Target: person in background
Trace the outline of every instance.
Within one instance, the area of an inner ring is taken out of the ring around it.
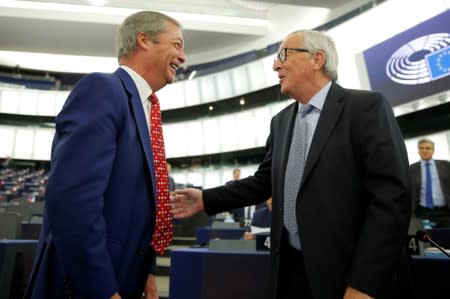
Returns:
[[[52,147],[51,170],[46,187],[46,198],[41,236],[36,251],[34,264],[24,298],[40,299],[61,298],[105,298],[124,299],[139,298],[158,299],[155,274],[156,266],[156,253],[162,254],[171,239],[172,231],[168,184],[160,120],[159,104],[154,93],[173,81],[178,67],[185,61],[184,44],[181,26],[175,19],[157,12],[141,11],[127,17],[119,27],[117,34],[117,56],[120,67],[113,74],[93,73],[82,78],[73,89],[56,119],[56,131]]]
[[[377,92],[346,89],[337,84],[337,53],[333,40],[323,32],[311,30],[301,30],[289,34],[281,43],[272,68],[278,74],[281,92],[296,100],[272,118],[265,157],[255,174],[232,184],[204,190],[186,189],[177,190],[171,202],[175,218],[188,217],[202,210],[210,214],[229,209],[256,204],[272,196],[273,202],[271,232],[271,298],[283,299],[314,298],[389,298],[393,295],[400,262],[406,259],[406,241],[411,208],[409,166],[405,144],[390,105],[383,95]]]
[[[7,156],[2,163],[2,168],[5,169],[13,169],[15,168],[15,164],[13,159],[11,157]]]
[[[242,207],[231,210],[231,213],[233,217],[233,220],[238,222],[247,220],[247,222],[251,220],[256,209],[255,205],[250,205],[252,206]],[[229,185],[232,184],[240,179],[241,175],[241,171],[239,168],[235,168],[234,170],[233,168],[232,175],[233,179],[231,180],[226,182],[225,185]]]
[[[240,179],[241,173],[240,169],[239,168],[235,168],[234,170],[233,168],[232,175],[232,180],[226,182],[225,185],[229,185]]]
[[[411,190],[413,210],[413,216],[418,218],[427,219],[435,223],[439,227],[450,227],[450,162],[445,160],[433,160],[434,148],[434,142],[429,139],[425,138],[418,141],[418,153],[421,160],[411,165],[410,164]]]
[[[269,198],[266,202],[266,207],[256,210],[253,216],[252,223],[251,221],[251,226],[253,226],[261,228],[267,228],[271,226],[272,208],[272,198]],[[243,238],[246,240],[254,240],[256,239],[256,235],[254,233],[250,232],[245,232]]]
[[[176,186],[174,179],[171,175],[172,166],[171,165],[169,162],[166,162],[167,170],[168,174],[169,186],[169,191],[171,191],[171,192],[175,190]]]

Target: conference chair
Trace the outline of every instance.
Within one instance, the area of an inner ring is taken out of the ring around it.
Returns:
[[[32,211],[30,206],[28,205],[10,205],[6,207],[5,211],[7,212],[20,213],[21,217],[21,221],[29,222],[31,218],[32,214]]]
[[[17,239],[21,234],[21,215],[18,213],[3,212],[5,213],[0,213],[0,239]]]

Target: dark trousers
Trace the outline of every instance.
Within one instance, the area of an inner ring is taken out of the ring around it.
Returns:
[[[278,278],[277,299],[314,299],[307,276],[305,271],[304,260],[302,252],[295,249],[288,243],[285,231],[283,231]],[[402,298],[415,299],[417,298],[414,285],[416,282],[413,275],[411,258],[407,251],[405,246],[402,253],[395,278],[392,285],[387,285],[383,293],[376,297],[382,299],[395,299]]]
[[[282,245],[280,255],[280,264],[278,278],[277,299],[313,299],[313,298],[306,274],[304,265],[304,261],[302,252],[292,247],[287,240],[286,233],[283,231]]]

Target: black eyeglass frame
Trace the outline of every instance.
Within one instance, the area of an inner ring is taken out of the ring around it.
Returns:
[[[290,50],[294,51],[307,53],[311,53],[311,51],[307,49],[303,48],[282,48],[278,53],[275,59],[273,60],[275,61],[279,60],[282,64],[283,63],[286,61],[287,57],[287,51]]]

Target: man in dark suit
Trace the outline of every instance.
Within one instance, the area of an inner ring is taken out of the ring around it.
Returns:
[[[210,214],[229,209],[261,202],[272,196],[273,200],[271,235],[271,277],[272,298],[389,298],[406,239],[411,205],[407,155],[403,139],[390,106],[381,93],[345,89],[337,84],[337,55],[334,43],[326,34],[316,31],[297,31],[287,36],[281,44],[272,68],[278,73],[282,92],[297,100],[272,118],[265,157],[254,175],[229,185],[201,191],[192,189],[179,190],[171,200],[175,218],[188,217],[202,210]],[[303,165],[295,166],[303,157],[307,160]],[[305,112],[303,106],[310,107]]]
[[[233,216],[234,221],[243,221],[248,220],[245,222],[249,223],[250,220],[252,220],[255,211],[261,208],[265,208],[265,203],[260,203],[262,204],[252,205],[253,206],[240,207],[232,210],[231,212]],[[226,182],[225,185],[229,185],[232,184],[240,179],[241,174],[241,170],[239,168],[235,168],[232,172],[233,179],[229,181]]]
[[[271,225],[271,218],[272,202],[272,198],[269,198],[266,202],[267,206],[256,210],[254,214],[253,213],[253,218],[251,224],[252,226],[263,227],[270,227]]]
[[[249,220],[251,219],[255,210],[255,206],[250,206],[246,207],[240,207],[232,210],[231,213],[233,217],[233,220],[238,222],[242,221]],[[239,168],[235,168],[232,172],[232,180],[226,182],[225,185],[229,185],[232,184],[240,179],[241,174],[241,170]]]
[[[256,210],[253,216],[253,218],[251,222],[251,226],[253,226],[261,228],[270,228],[271,224],[272,212],[272,198],[270,198],[265,202],[267,203],[263,203],[267,206]],[[256,239],[256,235],[254,233],[250,232],[245,232],[243,238],[247,240],[254,240]]]
[[[162,209],[156,210],[156,195],[159,202],[170,197],[168,191],[154,185],[167,185],[167,178],[164,174],[165,160],[160,158],[161,151],[153,151],[149,134],[149,115],[155,116],[158,106],[154,96],[150,105],[149,96],[174,80],[176,70],[185,60],[181,27],[177,21],[165,15],[155,12],[143,11],[127,17],[118,30],[117,45],[119,68],[112,74],[96,73],[90,74],[81,79],[71,92],[56,120],[56,132],[52,148],[51,171],[46,188],[46,199],[43,228],[35,256],[35,262],[24,298],[42,299],[59,298],[141,298],[144,292],[146,299],[158,299],[155,277],[156,263],[156,250],[161,253],[161,247],[152,241],[152,235],[159,230],[155,219]]]
[[[410,166],[412,203],[413,209],[413,215],[418,218],[427,219],[435,223],[439,227],[450,227],[450,162],[443,160],[433,160],[434,148],[434,142],[429,139],[422,139],[418,141],[418,152],[421,160],[415,163]]]
[[[245,219],[245,209],[244,207],[241,207],[234,209],[231,211],[234,221],[239,221]],[[240,176],[241,172],[239,168],[235,168],[232,172],[232,180],[227,181],[225,184],[225,185],[229,185],[240,179]]]
[[[241,172],[239,168],[235,168],[234,170],[233,168],[232,175],[232,180],[226,182],[225,184],[227,185],[231,184],[236,181],[240,179]]]

